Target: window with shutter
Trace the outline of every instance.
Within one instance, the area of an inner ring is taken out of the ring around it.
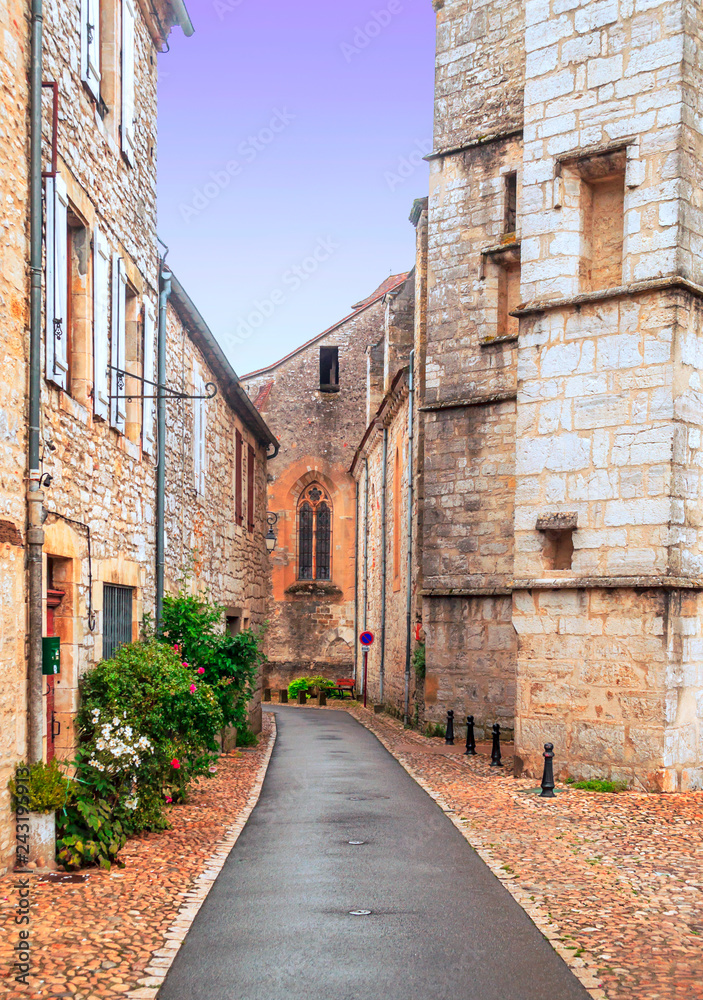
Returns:
[[[248,449],[247,474],[247,507],[248,529],[250,532],[254,532],[255,522],[255,453],[253,448],[249,444]]]
[[[104,584],[103,589],[103,659],[110,659],[120,647],[132,642],[134,595],[133,589],[128,587]]]
[[[46,178],[46,378],[63,389],[67,389],[68,363],[68,260],[68,225],[67,220],[68,202],[66,185],[60,176]]]
[[[101,66],[100,52],[101,48],[100,9],[100,0],[81,0],[81,78],[97,102],[100,98]]]
[[[107,421],[109,415],[109,371],[108,373],[110,340],[109,327],[110,275],[110,251],[106,238],[97,228],[94,233],[93,256],[93,305],[94,315],[93,338],[94,378],[94,413]]]
[[[156,394],[156,387],[149,383],[154,382],[155,368],[155,331],[154,306],[148,300],[145,304],[144,317],[144,361],[143,376],[145,380],[143,384],[143,417],[142,444],[144,452],[150,455],[154,455],[155,435],[154,421],[155,411],[155,398],[148,398]]]
[[[134,0],[122,0],[122,56],[121,60],[122,80],[121,137],[122,151],[130,164],[134,164],[135,138],[135,9]]]
[[[242,527],[243,521],[243,439],[241,433],[237,430],[235,436],[235,510],[236,524]]]
[[[114,254],[112,268],[112,300],[111,304],[112,320],[111,343],[111,393],[112,397],[111,420],[113,426],[124,434],[126,423],[126,378],[119,374],[125,370],[126,324],[126,274],[123,260],[118,254]]]

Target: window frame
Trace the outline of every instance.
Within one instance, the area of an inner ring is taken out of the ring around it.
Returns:
[[[299,582],[331,582],[333,577],[333,530],[334,508],[328,492],[317,480],[306,486],[299,496],[296,511],[296,538],[297,546],[296,577]],[[305,554],[303,550],[302,514],[307,512],[308,507],[311,515],[309,543],[306,538]],[[329,522],[326,528],[326,536],[320,537],[319,513],[325,509],[329,511]],[[319,562],[326,552],[327,559],[327,573],[321,576]],[[308,556],[309,560],[303,562],[304,555]],[[308,564],[310,575],[306,575]]]

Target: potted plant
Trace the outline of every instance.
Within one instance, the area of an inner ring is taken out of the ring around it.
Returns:
[[[66,805],[72,799],[72,782],[62,771],[58,761],[54,759],[47,764],[42,761],[29,766],[22,764],[17,765],[16,777],[8,782],[15,808],[22,807],[28,810],[28,860],[26,866],[31,868],[54,869],[56,865],[55,857],[56,849],[55,816],[56,810]]]

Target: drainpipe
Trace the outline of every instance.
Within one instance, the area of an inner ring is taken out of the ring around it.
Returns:
[[[160,276],[159,317],[158,327],[157,400],[157,434],[158,450],[156,496],[156,606],[155,613],[157,634],[162,626],[165,568],[165,472],[166,452],[165,441],[166,419],[166,398],[165,394],[166,372],[167,306],[171,290],[171,272],[162,262]]]
[[[43,232],[41,133],[42,121],[42,41],[43,19],[42,0],[32,0],[31,15],[30,122],[30,313],[28,447],[27,533],[26,537],[28,572],[28,756],[30,764],[43,760],[44,714],[42,679],[43,589],[42,566],[44,533],[42,529],[43,492],[41,488],[40,449],[42,292],[42,254]]]
[[[387,520],[387,463],[388,441],[388,429],[384,426],[383,433],[382,472],[382,494],[381,499],[382,503],[381,520],[381,597],[380,646],[379,689],[379,700],[383,704],[384,696],[385,650],[386,598],[387,555],[386,550]]]
[[[368,458],[365,458],[365,495],[364,502],[365,506],[364,521],[364,596],[363,619],[363,630],[366,631],[368,627],[368,538],[369,492],[368,493],[369,483]]]
[[[354,610],[354,673],[355,681],[358,688],[358,636],[359,574],[359,481],[357,480],[355,484],[355,547],[354,551],[355,557],[354,565],[355,569]]]
[[[414,460],[414,357],[415,353],[413,349],[410,354],[409,372],[408,441],[408,500],[407,523],[407,580],[406,603],[406,647],[405,670],[404,713],[405,726],[409,725],[409,701],[412,635],[412,604],[413,528],[414,480],[413,464]]]

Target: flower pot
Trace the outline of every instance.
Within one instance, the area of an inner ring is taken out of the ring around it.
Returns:
[[[39,813],[29,812],[29,864],[41,869],[55,870],[56,866],[55,856],[56,852],[55,837],[55,813]]]

